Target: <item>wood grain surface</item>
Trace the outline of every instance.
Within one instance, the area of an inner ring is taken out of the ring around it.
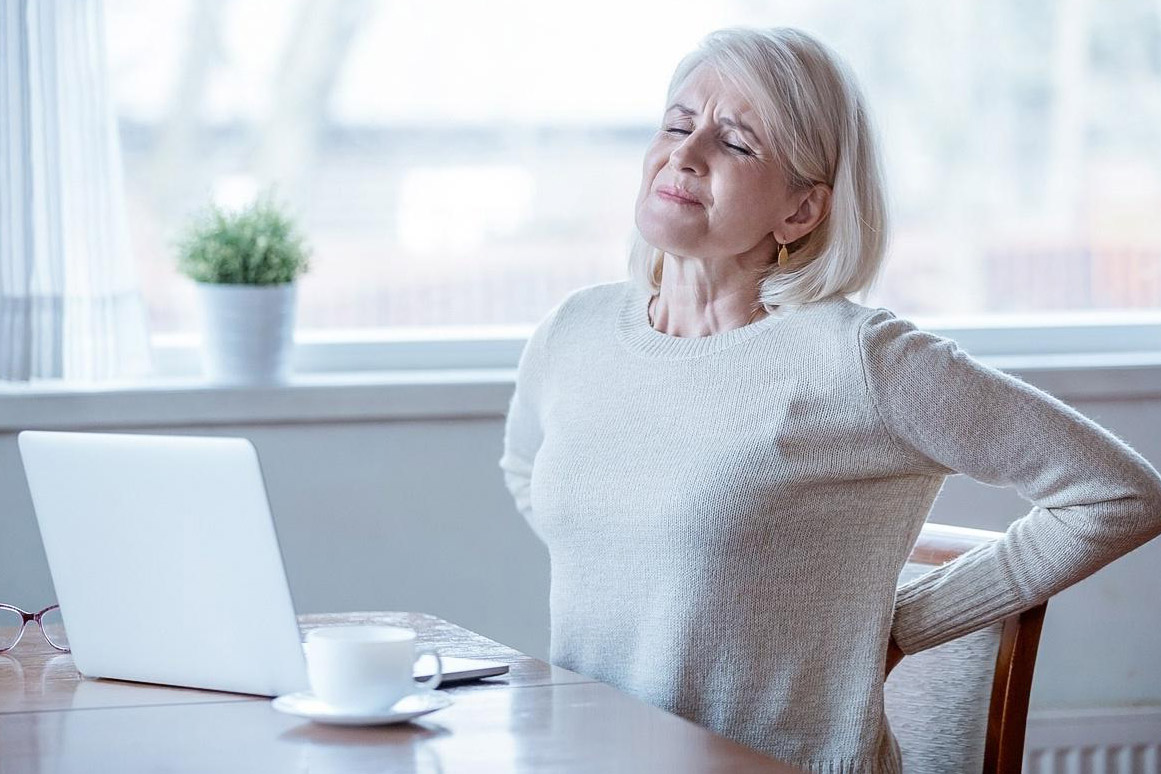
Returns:
[[[421,641],[447,655],[498,660],[510,664],[510,674],[442,689],[454,699],[452,706],[405,724],[373,728],[329,727],[273,711],[268,699],[244,695],[83,678],[76,673],[70,656],[53,651],[34,629],[27,630],[18,647],[0,657],[0,774],[114,771],[123,772],[412,772],[430,774],[449,772],[771,772],[787,774],[798,770],[639,701],[607,685],[551,665],[433,616],[416,613],[367,612],[300,617],[303,630],[328,624],[383,623],[416,629]]]

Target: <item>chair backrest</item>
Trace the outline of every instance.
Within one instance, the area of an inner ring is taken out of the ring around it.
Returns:
[[[891,674],[885,687],[886,712],[903,754],[904,770],[910,774],[962,774],[966,772],[1005,774],[1021,772],[1028,700],[1046,603],[958,639],[903,659]],[[1003,537],[1001,533],[932,524],[925,525],[899,580],[902,584],[980,544]]]

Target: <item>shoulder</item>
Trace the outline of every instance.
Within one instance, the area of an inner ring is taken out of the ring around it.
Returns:
[[[939,384],[948,387],[968,381],[1017,381],[1014,377],[975,358],[954,339],[919,327],[916,323],[885,308],[879,307],[867,310],[858,327],[857,340],[865,376],[869,385],[884,390],[893,384]]]
[[[866,326],[872,321],[880,322],[888,317],[894,317],[893,313],[883,308],[871,308],[855,302],[840,294],[828,297],[787,309],[788,317],[800,328],[803,336],[808,335],[818,346],[837,351],[848,351],[853,342],[858,343]]]
[[[629,281],[618,281],[590,285],[569,292],[539,323],[538,328],[550,328],[554,330],[578,328],[607,319],[610,311],[619,309],[624,302],[626,294],[632,291]]]
[[[569,331],[577,331],[606,321],[610,315],[624,303],[626,294],[632,292],[630,281],[618,281],[590,285],[571,291],[562,299],[538,322],[530,340],[530,344],[548,347],[552,340]]]
[[[951,358],[969,358],[955,340],[921,328],[914,322],[885,307],[869,307],[838,295],[797,307],[795,314],[822,344],[838,348],[854,344],[865,367],[886,370],[899,366],[907,360],[913,365],[924,362],[931,364]]]
[[[921,328],[911,320],[900,316],[893,311],[883,307],[870,308],[857,305],[863,312],[858,321],[858,339],[865,358],[889,362],[922,354],[929,357],[954,355],[967,356],[959,347],[955,340]]]
[[[839,329],[849,329],[857,326],[870,314],[877,310],[859,304],[840,294],[828,297],[794,307],[793,313],[805,319],[809,319],[816,325]]]
[[[612,282],[600,283],[587,286],[572,291],[557,305],[563,316],[570,318],[582,318],[592,316],[599,316],[611,309],[619,308],[626,296],[632,289],[631,283],[626,280]]]

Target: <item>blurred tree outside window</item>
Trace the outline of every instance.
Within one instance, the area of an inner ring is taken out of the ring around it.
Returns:
[[[314,248],[313,268],[299,287],[300,329],[524,326],[535,322],[568,292],[583,285],[623,279],[644,147],[659,124],[671,69],[706,32],[727,25],[798,26],[822,38],[848,60],[864,86],[882,141],[895,225],[886,276],[867,303],[923,316],[1094,310],[1155,310],[1161,307],[1161,5],[1153,0],[977,0],[796,3],[782,0],[548,3],[519,0],[417,2],[413,0],[106,0],[108,53],[122,143],[133,245],[155,333],[192,331],[196,317],[193,289],[174,269],[174,239],[188,216],[210,199],[240,204],[271,183],[299,216]]]

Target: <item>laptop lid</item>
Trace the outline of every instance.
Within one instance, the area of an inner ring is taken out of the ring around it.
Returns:
[[[19,433],[18,442],[44,547],[76,667],[83,675],[272,696],[306,689],[307,679],[300,635],[256,450],[247,439],[27,431]]]

